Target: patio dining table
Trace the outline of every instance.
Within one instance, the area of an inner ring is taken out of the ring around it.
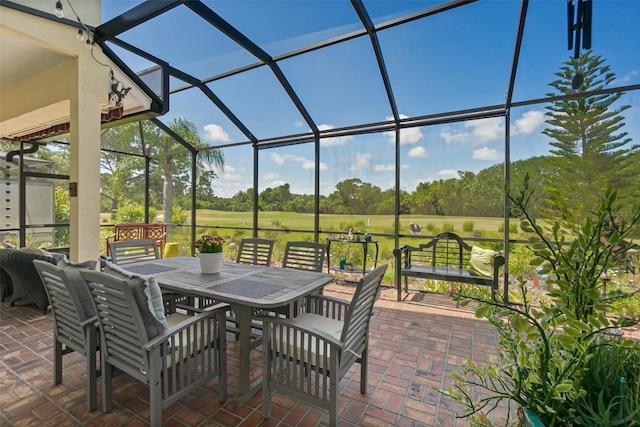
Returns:
[[[157,281],[162,290],[197,298],[212,299],[216,301],[229,303],[234,311],[238,322],[239,358],[239,395],[235,398],[236,405],[243,405],[261,388],[261,377],[251,383],[250,376],[250,355],[253,348],[260,344],[259,338],[252,338],[252,318],[255,310],[268,310],[279,307],[288,306],[292,307],[294,302],[319,290],[334,279],[332,275],[311,271],[284,268],[280,268],[222,262],[220,273],[206,274],[200,273],[199,260],[194,257],[173,257],[133,263],[121,267],[138,274],[152,275]]]

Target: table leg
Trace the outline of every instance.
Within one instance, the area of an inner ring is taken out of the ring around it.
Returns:
[[[232,304],[232,307],[237,317],[238,325],[239,353],[239,395],[235,400],[236,406],[242,406],[261,388],[261,380],[255,381],[253,385],[250,381],[250,365],[252,346],[253,348],[251,335],[253,311],[252,307]]]

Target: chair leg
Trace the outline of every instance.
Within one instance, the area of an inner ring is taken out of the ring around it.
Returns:
[[[219,362],[218,370],[220,370],[219,379],[219,398],[220,402],[224,402],[227,397],[228,378],[227,375],[227,359],[226,336],[226,319],[224,313],[217,318],[218,329],[216,332],[218,336],[217,339],[218,342],[217,347]]]
[[[151,368],[151,372],[149,376],[150,400],[150,426],[161,426],[162,422],[162,409],[161,392],[162,394],[160,375],[158,371]],[[152,362],[152,367],[154,367]]]
[[[366,394],[367,383],[368,361],[368,345],[367,345],[361,356],[360,361],[360,368],[361,372],[360,379],[360,391],[362,394]]]
[[[97,406],[97,390],[96,353],[97,349],[96,342],[96,329],[90,325],[85,331],[85,348],[87,349],[86,366],[87,407],[89,412],[91,412],[95,410]]]
[[[54,341],[54,384],[60,384],[62,381],[62,357],[63,353],[62,348],[62,344],[55,336]]]
[[[270,332],[271,326],[263,331],[263,348],[267,350],[264,351],[263,364],[263,377],[262,390],[263,394],[262,399],[263,418],[270,418],[271,414],[271,403],[272,391],[270,385],[272,373],[272,354],[270,346],[271,339]]]
[[[104,360],[104,357],[101,353],[101,358],[103,390],[103,412],[107,413],[111,411],[112,407],[112,366]]]
[[[330,386],[329,395],[329,427],[338,427],[338,400],[340,392],[338,388],[339,382],[336,375],[329,375]]]

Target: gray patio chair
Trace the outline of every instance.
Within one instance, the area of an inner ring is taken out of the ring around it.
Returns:
[[[236,262],[239,263],[270,266],[274,244],[273,240],[257,238],[245,238],[240,241],[237,255]]]
[[[323,271],[327,247],[325,244],[307,241],[290,241],[286,244],[282,267],[321,272]],[[273,312],[287,316],[290,314],[290,306],[273,309]],[[294,312],[298,311],[299,304],[295,302],[292,306]]]
[[[103,410],[108,413],[112,408],[112,369],[115,367],[150,387],[150,426],[161,426],[162,411],[177,401],[214,378],[218,377],[218,396],[220,401],[225,401],[227,391],[225,313],[228,307],[223,304],[213,306],[194,316],[180,313],[171,314],[160,320],[150,309],[144,289],[150,284],[146,282],[139,276],[127,280],[101,272],[83,271],[82,275],[90,287],[98,317],[102,345],[103,399]],[[162,328],[163,319],[167,326]]]
[[[289,241],[286,245],[282,267],[322,272],[324,265],[326,250],[327,248],[325,244],[307,241]]]
[[[160,253],[156,239],[133,239],[114,242],[109,243],[110,255],[112,259],[112,263],[119,265],[124,265],[141,261],[146,261],[160,258]],[[178,305],[193,305],[189,297],[170,292],[163,292],[163,297],[168,312],[171,313],[175,312]]]
[[[156,259],[160,259],[160,255],[157,243],[154,239],[136,239],[132,240],[126,240],[109,243],[110,253],[113,264],[128,264],[134,262]]]
[[[88,287],[81,277],[77,277],[81,283],[72,284],[72,280],[64,269],[42,260],[34,260],[33,264],[44,284],[51,306],[53,318],[54,356],[53,360],[54,368],[54,384],[60,384],[62,380],[62,356],[74,351],[86,357],[86,373],[87,407],[89,412],[96,410],[97,394],[96,379],[98,375],[96,361],[96,353],[99,348],[97,330],[97,320]],[[82,285],[83,289],[75,285]]]
[[[382,265],[373,270],[360,280],[350,302],[320,295],[308,296],[303,308],[307,311],[293,319],[271,316],[258,316],[263,323],[263,416],[268,419],[271,415],[271,400],[273,391],[296,398],[329,411],[330,427],[337,426],[338,413],[339,382],[355,361],[361,363],[360,392],[366,393],[368,367],[367,362],[369,322],[382,278],[388,265]]]

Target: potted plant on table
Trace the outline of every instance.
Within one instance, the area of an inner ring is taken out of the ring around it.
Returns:
[[[198,256],[200,260],[201,272],[207,274],[218,273],[220,270],[220,265],[222,261],[222,252],[225,241],[221,236],[207,235],[202,235],[195,243],[195,247],[198,251]]]
[[[529,248],[534,256],[530,264],[541,267],[540,274],[549,274],[548,282],[552,286],[548,302],[542,301],[538,307],[531,304],[524,281],[520,279],[523,298],[521,305],[469,296],[456,296],[462,303],[477,302],[476,316],[486,318],[498,331],[499,353],[481,364],[468,359],[461,367],[461,372],[453,372],[454,386],[439,391],[460,403],[464,408],[459,417],[470,417],[473,425],[492,426],[489,415],[498,405],[506,409],[505,424],[554,427],[591,426],[640,426],[640,344],[623,336],[621,328],[637,324],[639,319],[617,318],[605,315],[612,301],[631,296],[620,291],[605,291],[605,284],[599,279],[607,269],[617,245],[640,220],[640,207],[627,213],[605,244],[601,238],[612,219],[623,214],[615,204],[616,192],[607,190],[599,207],[578,231],[574,239],[569,239],[565,231],[557,222],[550,227],[542,227],[527,213],[532,191],[526,176],[523,191],[517,196],[508,195],[515,214],[519,216],[521,228],[532,235]],[[618,373],[605,378],[598,373],[597,366]],[[608,369],[606,363],[616,363]]]

